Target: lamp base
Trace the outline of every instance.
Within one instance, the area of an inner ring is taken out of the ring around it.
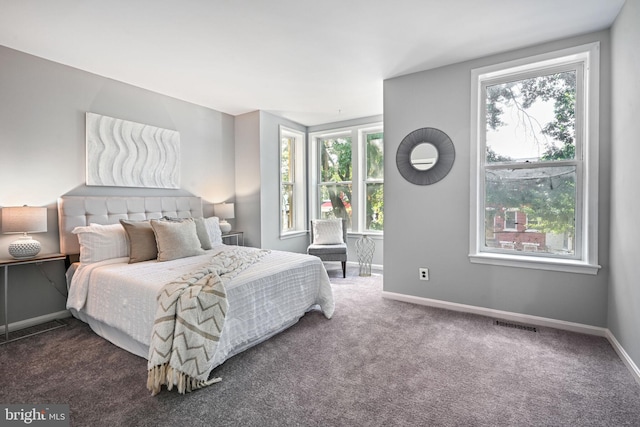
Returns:
[[[219,226],[222,233],[227,233],[231,231],[231,224],[229,223],[225,220],[221,220],[219,223]]]
[[[8,251],[11,256],[17,259],[26,259],[35,257],[39,253],[41,249],[41,244],[30,236],[26,235],[11,243],[8,248]]]

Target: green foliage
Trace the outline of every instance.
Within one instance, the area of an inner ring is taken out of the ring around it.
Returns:
[[[344,182],[348,182],[352,180],[352,145],[350,137],[327,138],[321,141],[321,180],[324,184],[332,182],[338,184]],[[329,199],[331,203],[333,216],[337,218],[343,218],[347,220],[347,227],[351,229],[351,185],[323,185],[322,192],[322,200]]]
[[[351,225],[351,211],[352,189],[351,183],[353,174],[352,153],[352,141],[350,137],[337,137],[321,140],[321,177],[322,184],[320,188],[321,200],[330,200],[332,208],[331,216],[347,219],[349,229]],[[382,230],[384,221],[383,204],[383,183],[367,184],[366,209],[366,221],[367,229],[376,230]],[[383,133],[367,134],[366,147],[367,152],[366,173],[368,179],[383,179],[384,171]]]

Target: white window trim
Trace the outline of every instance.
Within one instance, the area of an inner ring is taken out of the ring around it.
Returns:
[[[357,235],[366,234],[370,236],[384,236],[384,231],[366,230],[363,193],[365,195],[366,168],[365,148],[362,138],[365,134],[384,131],[382,122],[366,124],[337,128],[309,133],[310,146],[309,165],[309,214],[311,218],[318,218],[320,207],[317,200],[318,188],[321,183],[319,163],[320,149],[319,140],[326,138],[345,136],[351,136],[352,146],[352,157],[359,167],[353,169],[352,182],[352,197],[351,204],[353,212],[357,212],[357,216],[352,217],[352,227],[348,235]],[[336,182],[337,186],[344,183]]]
[[[599,91],[600,77],[599,42],[588,44],[471,70],[471,122],[470,163],[471,169],[470,192],[470,237],[469,260],[473,263],[588,274],[596,274],[601,267],[598,263],[598,186],[599,164]],[[478,142],[482,133],[483,111],[479,103],[482,98],[480,79],[484,80],[525,70],[532,70],[531,64],[535,64],[537,69],[543,69],[565,62],[568,57],[584,62],[585,97],[584,102],[586,120],[582,151],[584,170],[582,176],[583,185],[581,191],[582,201],[581,218],[577,218],[576,225],[581,228],[582,241],[580,253],[573,259],[508,254],[482,251],[481,246],[484,233],[484,216],[479,214],[479,207],[483,205],[483,184],[480,179],[481,167],[481,155]]]
[[[293,230],[283,231],[282,222],[282,215],[281,208],[283,203],[282,196],[282,175],[280,170],[278,179],[279,187],[279,213],[278,211],[280,239],[285,239],[307,234],[307,217],[306,204],[307,200],[305,192],[307,187],[305,167],[306,163],[306,133],[286,127],[281,125],[279,128],[279,165],[282,165],[282,149],[281,145],[283,137],[292,137],[295,139],[294,152],[293,190],[294,194],[294,221],[295,227]]]
[[[359,157],[361,177],[358,181],[359,189],[359,194],[363,194],[359,204],[363,207],[358,211],[359,215],[358,221],[361,226],[359,230],[361,234],[374,235],[382,235],[384,231],[366,229],[366,204],[367,184],[384,184],[384,179],[371,179],[367,178],[367,162],[366,141],[367,135],[377,133],[383,133],[383,128],[381,123],[374,126],[360,127],[358,130],[358,138],[359,150],[362,154],[357,157]]]

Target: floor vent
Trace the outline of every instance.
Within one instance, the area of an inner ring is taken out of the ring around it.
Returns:
[[[537,331],[536,327],[535,327],[524,325],[498,320],[494,320],[494,325],[510,328],[529,331],[532,332],[537,332]]]

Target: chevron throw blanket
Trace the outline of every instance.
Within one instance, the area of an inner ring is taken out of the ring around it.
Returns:
[[[223,327],[228,306],[224,284],[239,273],[261,259],[268,251],[245,247],[237,247],[218,253],[212,257],[211,263],[164,286],[157,297],[157,306],[148,359],[148,375],[147,388],[155,395],[160,392],[162,385],[166,385],[168,390],[176,386],[179,393],[183,394],[219,381],[221,378],[208,379],[211,370],[209,362],[215,352]]]

